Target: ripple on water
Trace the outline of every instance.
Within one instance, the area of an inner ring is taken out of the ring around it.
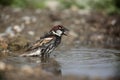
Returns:
[[[117,56],[115,55],[120,53],[120,51],[116,50],[102,49],[92,49],[84,48],[80,48],[78,49],[72,49],[69,51],[63,52],[59,52],[59,54],[57,56],[57,61],[61,63],[62,69],[62,73],[63,75],[70,74],[84,75],[95,76],[106,77],[110,76],[119,75],[120,68],[118,67],[120,64],[120,60],[119,56]]]

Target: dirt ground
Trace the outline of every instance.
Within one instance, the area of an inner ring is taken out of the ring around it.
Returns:
[[[70,34],[68,38],[63,38],[63,44],[67,45],[71,45],[75,47],[85,46],[94,47],[109,48],[120,49],[120,16],[116,14],[117,15],[108,15],[102,12],[96,12],[81,10],[68,9],[62,10],[52,11],[48,9],[43,10],[37,9],[24,9],[14,8],[4,7],[6,8],[1,7],[0,10],[0,32],[1,32],[0,37],[11,38],[19,36],[25,37],[26,39],[32,41],[36,40],[45,33],[50,30],[52,26],[57,24],[61,24],[68,28],[70,30]],[[65,41],[68,40],[70,41]]]

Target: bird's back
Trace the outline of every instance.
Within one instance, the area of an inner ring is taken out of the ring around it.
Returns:
[[[60,40],[56,38],[58,37],[52,36],[48,36],[50,37],[42,38],[41,39],[36,41],[37,42],[32,43],[28,46],[27,51],[26,49],[27,55],[26,53],[22,55],[25,56],[37,56],[42,55],[40,56],[49,55],[57,46],[58,45],[60,44],[60,41],[57,40]]]

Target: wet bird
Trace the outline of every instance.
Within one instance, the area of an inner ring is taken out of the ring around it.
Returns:
[[[25,54],[19,55],[22,56],[27,56],[25,57],[29,56],[27,57],[32,56],[36,56],[45,57],[49,57],[50,53],[61,43],[61,39],[63,35],[67,35],[67,33],[65,33],[69,30],[68,29],[61,25],[57,25],[53,27],[49,32],[44,35],[45,36],[40,37],[40,39],[35,42],[31,44],[30,45],[27,49]]]

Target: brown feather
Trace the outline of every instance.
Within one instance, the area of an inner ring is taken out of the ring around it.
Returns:
[[[54,37],[48,37],[50,38],[45,38],[37,41],[30,46],[26,51],[30,51],[39,47],[40,47],[44,46],[42,45],[48,43],[54,39]]]

